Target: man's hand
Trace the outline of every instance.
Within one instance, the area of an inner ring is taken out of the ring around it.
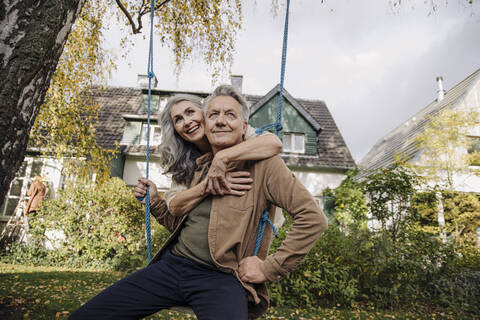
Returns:
[[[147,187],[148,185],[149,189],[150,203],[154,201],[156,199],[160,197],[158,193],[156,185],[150,180],[146,179],[142,177],[143,178],[139,178],[137,184],[134,189],[134,193],[135,197],[144,199],[140,201],[142,202],[140,203],[145,204],[145,198]]]
[[[240,261],[238,271],[240,279],[245,282],[252,283],[262,283],[267,280],[261,268],[262,260],[255,256],[251,256],[245,258]]]

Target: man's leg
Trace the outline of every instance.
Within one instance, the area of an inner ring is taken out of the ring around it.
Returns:
[[[247,292],[234,275],[225,273],[207,268],[193,262],[185,274],[182,278],[180,285],[182,292],[188,303],[193,309],[198,319],[199,320],[246,320],[248,316]]]
[[[178,289],[178,271],[176,267],[169,258],[171,256],[168,252],[160,261],[136,272],[117,282],[97,295],[73,313],[70,318],[71,320],[84,319],[139,319],[163,309],[173,306],[183,305],[184,300]]]

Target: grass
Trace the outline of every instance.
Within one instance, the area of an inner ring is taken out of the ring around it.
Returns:
[[[53,267],[36,267],[6,264],[0,264],[0,319],[67,319],[69,315],[83,303],[111,284],[125,275],[124,273],[98,270],[83,270]],[[365,319],[385,320],[398,319],[402,320],[425,319],[460,319],[459,314],[440,313],[428,313],[417,311],[407,311],[399,312],[375,310],[374,308],[345,309],[335,308],[320,308],[312,310],[271,308],[261,319],[290,319],[294,320],[309,319]],[[163,311],[148,318],[149,319],[195,319],[195,317],[171,311]]]

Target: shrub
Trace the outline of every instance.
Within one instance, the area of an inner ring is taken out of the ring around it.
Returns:
[[[103,267],[126,270],[132,270],[146,263],[146,250],[144,224],[144,208],[133,195],[132,190],[127,187],[121,179],[113,178],[98,186],[92,183],[81,185],[68,185],[65,190],[60,191],[56,198],[45,202],[35,215],[29,216],[30,234],[28,248],[23,247],[25,255],[20,254],[19,247],[11,250],[11,254],[15,254],[15,259],[36,257],[33,261],[47,260],[48,264],[67,264],[71,266],[82,266]],[[155,251],[168,235],[167,230],[152,221],[153,252]],[[43,246],[49,243],[54,246],[54,250],[44,250]],[[56,235],[54,240],[51,235]]]
[[[413,226],[398,235],[393,244],[390,232],[373,232],[359,229],[355,232],[343,233],[338,226],[332,223],[302,262],[291,274],[278,283],[268,283],[273,305],[292,307],[313,307],[338,305],[350,306],[356,303],[370,304],[380,308],[399,308],[412,305],[423,304],[439,308],[446,307],[456,312],[478,313],[478,303],[474,304],[478,290],[478,282],[476,278],[480,269],[480,252],[475,248],[460,250],[452,244],[443,244],[436,237]],[[280,230],[280,238],[273,241],[272,252],[277,248],[285,237],[292,219],[288,217],[286,225]]]

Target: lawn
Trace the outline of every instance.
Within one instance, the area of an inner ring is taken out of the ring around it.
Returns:
[[[0,319],[67,319],[70,313],[97,293],[118,279],[124,276],[124,273],[98,270],[84,270],[47,267],[35,267],[5,264],[0,264]],[[286,309],[270,308],[262,319],[389,319],[460,319],[459,314],[414,312],[397,312],[376,310],[372,308],[362,309],[344,309],[336,308],[319,308],[318,310]],[[194,317],[186,314],[182,314],[171,311],[164,311],[147,318],[151,319],[194,319]]]

